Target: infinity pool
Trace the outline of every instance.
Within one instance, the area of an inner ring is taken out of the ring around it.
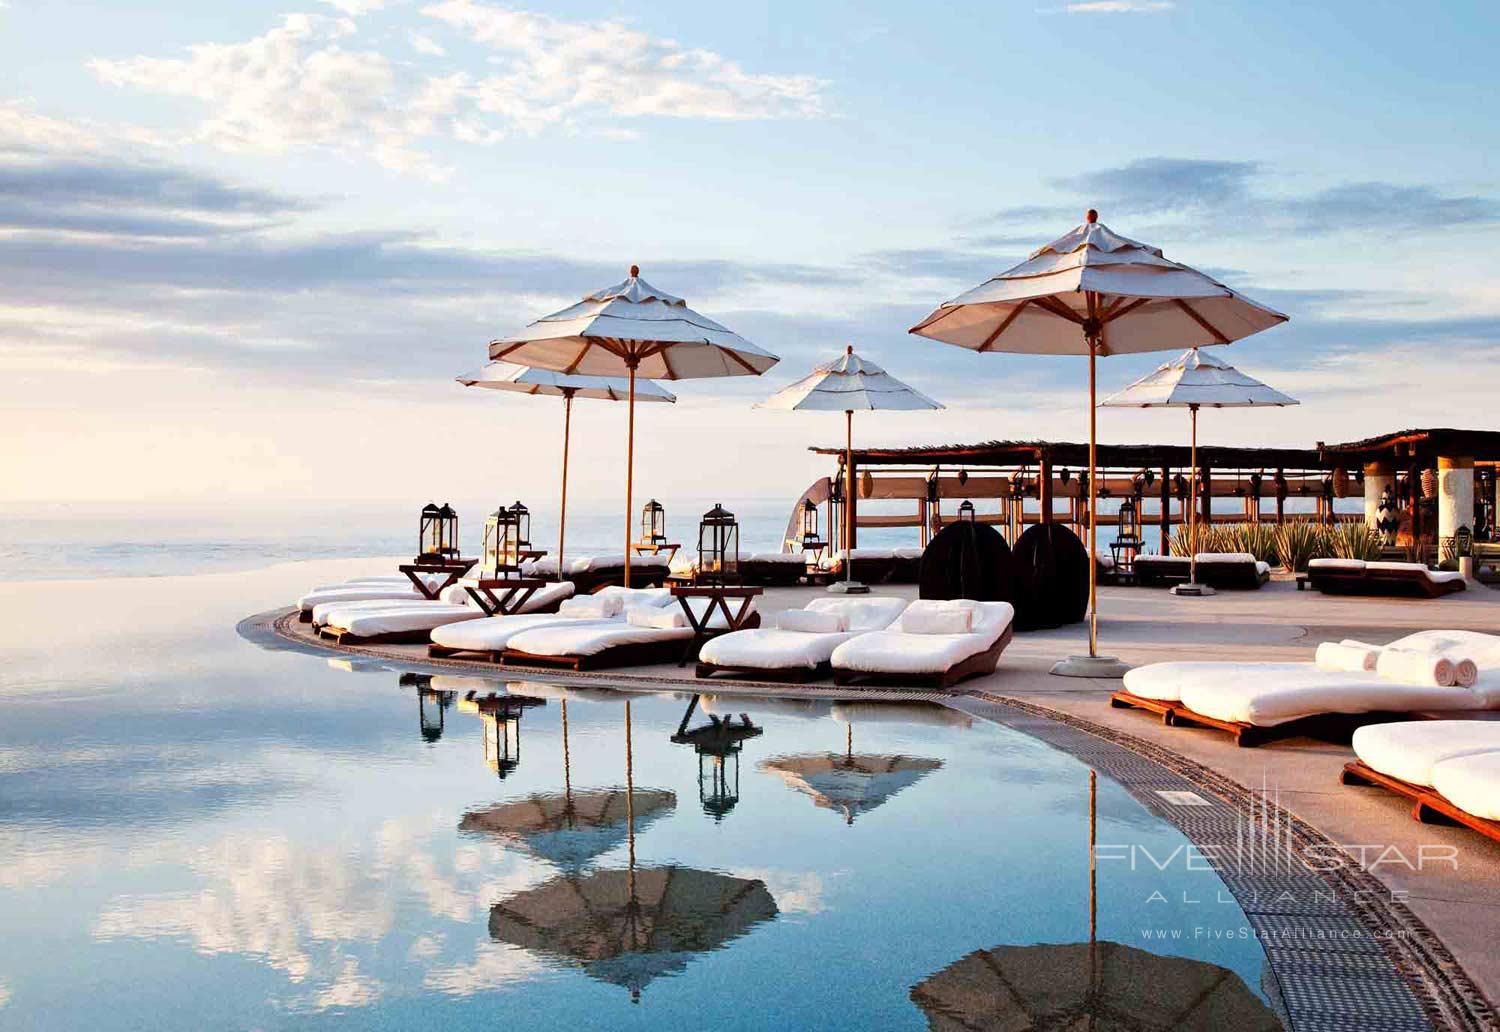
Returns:
[[[255,575],[171,578],[102,586],[101,616],[35,637],[34,593],[4,589],[15,662],[0,682],[6,717],[0,728],[0,1026],[8,1028],[499,1028],[1042,1028],[1089,1014],[1172,1014],[1165,1027],[1276,1028],[1263,953],[1213,872],[1181,861],[1187,841],[1110,781],[1099,778],[1097,839],[1161,862],[1100,864],[1090,950],[1089,779],[1085,765],[1023,734],[942,708],[638,693],[363,669],[309,655],[263,649],[235,637],[232,624],[261,598],[289,598],[317,576],[289,568]]]

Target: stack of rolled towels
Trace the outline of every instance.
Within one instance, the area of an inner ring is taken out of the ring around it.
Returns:
[[[1478,680],[1478,667],[1473,659],[1452,651],[1426,651],[1386,647],[1346,639],[1340,642],[1324,642],[1318,646],[1314,662],[1321,669],[1342,672],[1368,672],[1394,683],[1425,686],[1473,688]]]

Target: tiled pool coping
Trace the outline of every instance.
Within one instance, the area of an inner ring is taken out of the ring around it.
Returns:
[[[317,654],[362,658],[418,670],[426,668],[492,677],[532,677],[562,684],[609,684],[630,691],[702,691],[782,697],[936,702],[1024,732],[1087,763],[1200,846],[1237,842],[1235,871],[1220,874],[1263,943],[1291,1025],[1298,1032],[1362,1032],[1371,1028],[1485,1030],[1500,1027],[1495,1011],[1440,940],[1371,873],[1354,864],[1321,874],[1289,860],[1290,855],[1337,847],[1329,838],[1279,805],[1206,766],[1140,738],[1036,703],[980,691],[964,694],[740,681],[699,682],[686,670],[682,676],[620,672],[572,673],[495,666],[473,661],[428,659],[391,647],[334,646],[318,640],[290,609],[247,617],[237,628],[243,637],[260,644]],[[1171,803],[1163,792],[1199,793],[1199,805]],[[1250,825],[1275,829],[1275,836],[1244,835]]]

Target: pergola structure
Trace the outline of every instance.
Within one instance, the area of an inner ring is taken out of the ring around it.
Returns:
[[[1476,531],[1494,527],[1495,465],[1500,459],[1500,431],[1418,430],[1346,444],[1300,448],[1200,446],[1195,478],[1188,446],[1154,444],[1098,445],[1100,526],[1118,526],[1120,502],[1134,500],[1139,527],[1160,527],[1163,543],[1186,519],[1195,498],[1202,524],[1367,521],[1373,526],[1381,495],[1400,471],[1421,491],[1424,471],[1431,470],[1444,498],[1429,528],[1419,510],[1398,544],[1427,543],[1463,524]],[[1079,530],[1087,523],[1087,443],[1036,441],[992,441],[977,444],[855,449],[851,474],[846,480],[844,447],[815,447],[810,450],[836,460],[836,473],[811,485],[796,502],[827,505],[830,534],[842,519],[852,519],[854,531],[872,528],[918,528],[923,546],[935,531],[956,518],[959,503],[974,501],[978,520],[1003,527],[1011,541],[1027,524],[1061,521]],[[860,503],[869,500],[912,502],[905,512],[859,512]],[[1351,504],[1340,509],[1337,500],[1365,498],[1363,517]],[[1480,469],[1481,504],[1475,506],[1474,469]],[[844,499],[846,482],[859,485],[852,498]]]

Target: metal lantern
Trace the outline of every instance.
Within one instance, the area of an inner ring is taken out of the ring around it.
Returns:
[[[841,505],[844,500],[844,484],[843,477],[841,476],[833,479],[831,483],[829,501],[836,505]]]
[[[642,544],[651,545],[658,545],[666,543],[667,539],[665,533],[665,509],[654,497],[643,507],[641,517],[640,540]]]
[[[976,521],[976,512],[974,504],[969,500],[964,500],[958,508],[958,520],[972,523]]]
[[[447,502],[440,506],[430,502],[421,509],[419,524],[419,536],[418,561],[440,562],[459,558],[458,537],[458,524],[456,512]]]
[[[1278,501],[1285,501],[1288,495],[1288,482],[1283,470],[1278,469],[1275,474],[1273,480],[1275,488],[1275,494]]]
[[[817,545],[822,542],[819,533],[819,514],[817,505],[809,499],[805,499],[802,508],[800,530],[802,543],[804,548]]]
[[[1128,500],[1120,506],[1118,514],[1119,519],[1117,541],[1124,543],[1133,543],[1139,541],[1139,527],[1137,506],[1133,500]]]
[[[738,582],[739,528],[735,515],[717,504],[700,521],[698,544],[698,583],[724,585]]]
[[[490,712],[481,713],[484,726],[484,756],[487,766],[502,780],[519,767],[520,759],[520,738],[521,708],[502,707]]]
[[[1188,495],[1188,485],[1187,478],[1180,472],[1173,476],[1173,485],[1174,491],[1179,501],[1185,501]]]
[[[484,565],[496,574],[519,567],[521,551],[530,547],[530,512],[520,501],[509,507],[501,506],[486,519],[484,534]]]

